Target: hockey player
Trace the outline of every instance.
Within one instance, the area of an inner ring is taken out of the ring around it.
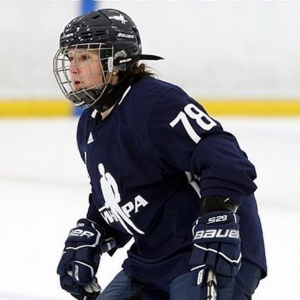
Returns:
[[[256,186],[253,181],[256,177],[255,169],[232,134],[223,130],[221,124],[210,116],[201,105],[190,97],[179,87],[157,79],[140,60],[158,60],[158,56],[143,54],[138,30],[131,18],[124,13],[114,9],[102,9],[74,19],[65,28],[60,38],[60,48],[54,58],[54,71],[57,81],[65,96],[76,106],[84,109],[79,121],[77,134],[78,148],[89,173],[91,188],[87,213],[69,233],[57,270],[62,288],[78,299],[117,300],[131,299],[152,300],[191,300],[206,299],[208,274],[215,274],[219,300],[242,300],[250,299],[261,279],[267,274],[263,236],[254,193]],[[134,241],[122,266],[122,270],[101,294],[96,277],[102,252],[107,252],[111,255],[126,244],[132,237]]]

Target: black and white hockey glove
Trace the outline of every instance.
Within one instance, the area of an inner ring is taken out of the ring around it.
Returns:
[[[115,244],[114,239],[104,241],[104,230],[97,224],[87,219],[81,219],[77,222],[77,226],[71,230],[65,243],[65,247],[57,269],[60,279],[61,287],[79,300],[92,300],[96,298],[101,291],[101,288],[97,282],[97,278],[95,276],[100,262],[100,258],[102,253],[110,250]]]
[[[213,270],[216,276],[218,288],[225,288],[236,275],[241,265],[241,254],[239,228],[239,218],[235,213],[226,211],[215,211],[207,214],[197,219],[193,227],[193,241],[194,245],[190,263],[192,268],[191,270],[194,275],[194,285],[197,285],[201,287],[206,283],[208,271]]]

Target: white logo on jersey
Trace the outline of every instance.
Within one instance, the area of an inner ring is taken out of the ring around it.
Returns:
[[[106,222],[109,223],[116,221],[120,222],[123,227],[128,233],[133,234],[129,227],[130,227],[140,234],[144,234],[145,233],[135,226],[135,225],[130,219],[130,212],[137,213],[141,206],[145,206],[149,203],[139,195],[131,202],[127,203],[121,207],[119,204],[121,200],[117,184],[115,180],[110,173],[106,172],[102,163],[100,163],[98,167],[101,176],[100,181],[102,192],[105,202],[105,206],[99,210]]]

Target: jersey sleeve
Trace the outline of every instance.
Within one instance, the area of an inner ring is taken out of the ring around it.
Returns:
[[[224,131],[220,123],[212,118],[199,103],[191,98],[183,91],[180,88],[174,87],[163,93],[157,100],[153,106],[148,121],[148,134],[151,141],[162,173],[167,173],[179,171],[189,172],[199,177],[201,197],[216,195],[230,197],[240,204],[242,198],[253,193],[256,188],[254,181],[256,177],[256,172],[254,167],[240,147],[236,139],[231,133]]]

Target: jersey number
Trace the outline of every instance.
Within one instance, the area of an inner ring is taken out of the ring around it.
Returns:
[[[215,121],[211,119],[208,115],[201,110],[195,105],[191,103],[192,104],[188,104],[184,107],[184,111],[180,111],[179,113],[176,117],[170,124],[171,127],[174,127],[177,123],[181,121],[186,131],[192,140],[196,143],[198,143],[201,139],[201,138],[196,132],[193,128],[188,118],[189,117],[194,120],[195,120],[198,125],[203,129],[207,131],[217,125]]]

